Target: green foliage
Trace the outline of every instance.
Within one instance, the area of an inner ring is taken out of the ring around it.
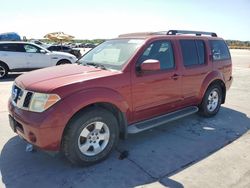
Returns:
[[[228,44],[229,48],[234,49],[250,49],[250,41],[246,41],[232,40],[226,40],[227,44]]]

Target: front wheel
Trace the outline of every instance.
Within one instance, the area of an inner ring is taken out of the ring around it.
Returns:
[[[205,116],[206,117],[211,117],[217,114],[220,108],[222,100],[222,90],[220,86],[218,85],[211,85],[207,90],[204,96],[199,110],[201,115]]]
[[[104,109],[100,108],[94,108],[86,111],[77,115],[69,124],[63,138],[62,147],[63,152],[68,159],[74,164],[87,166],[95,163],[99,162],[107,157],[118,142],[118,124],[116,119],[114,115],[110,112]]]
[[[8,68],[5,64],[0,62],[0,79],[7,77],[8,73]]]
[[[62,65],[67,64],[71,64],[71,62],[70,61],[65,59],[66,60],[62,60],[58,61],[59,62],[55,65]]]

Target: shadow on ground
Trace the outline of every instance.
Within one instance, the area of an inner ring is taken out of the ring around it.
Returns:
[[[52,157],[40,151],[33,153],[25,152],[25,143],[17,137],[11,138],[5,145],[0,156],[0,168],[3,182],[7,188],[14,187],[89,187],[93,188],[98,187],[133,187],[157,181],[162,184],[169,187],[183,187],[181,183],[165,178],[174,174],[207,157],[233,141],[250,129],[250,119],[243,113],[226,108],[222,108],[218,115],[212,118],[204,118],[194,115],[160,127],[135,135],[130,135],[126,141],[121,141],[115,152],[113,152],[109,158],[101,163],[94,166],[82,168],[72,166],[60,155]],[[120,151],[129,150],[129,156],[123,160],[119,160]],[[164,177],[164,183],[160,180]]]

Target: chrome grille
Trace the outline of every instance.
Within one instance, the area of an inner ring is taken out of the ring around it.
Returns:
[[[21,88],[20,88],[15,85],[13,85],[12,90],[12,101],[15,103],[17,103],[20,93],[22,93],[21,90],[22,92]]]
[[[33,95],[33,92],[25,90],[18,86],[14,84],[12,88],[12,103],[19,108],[26,109],[28,109],[30,103]]]
[[[27,92],[23,105],[23,107],[28,108],[31,101],[31,99],[33,95],[33,93],[31,92]]]

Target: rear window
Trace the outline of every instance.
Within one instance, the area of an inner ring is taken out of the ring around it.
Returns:
[[[51,46],[47,49],[51,51],[56,51],[57,49],[57,47],[55,46]]]
[[[4,51],[15,52],[23,52],[25,51],[22,45],[23,44],[8,43],[10,44],[6,43],[8,44],[4,43],[6,44],[0,44],[0,51]]]
[[[204,41],[200,40],[180,40],[180,42],[182,53],[184,66],[188,66],[197,65],[205,64],[205,46]]]
[[[231,59],[231,58],[228,47],[227,47],[226,43],[222,40],[210,40],[210,44],[212,55],[214,61],[221,60],[226,60]]]
[[[62,50],[70,50],[70,48],[65,46],[62,46]]]

